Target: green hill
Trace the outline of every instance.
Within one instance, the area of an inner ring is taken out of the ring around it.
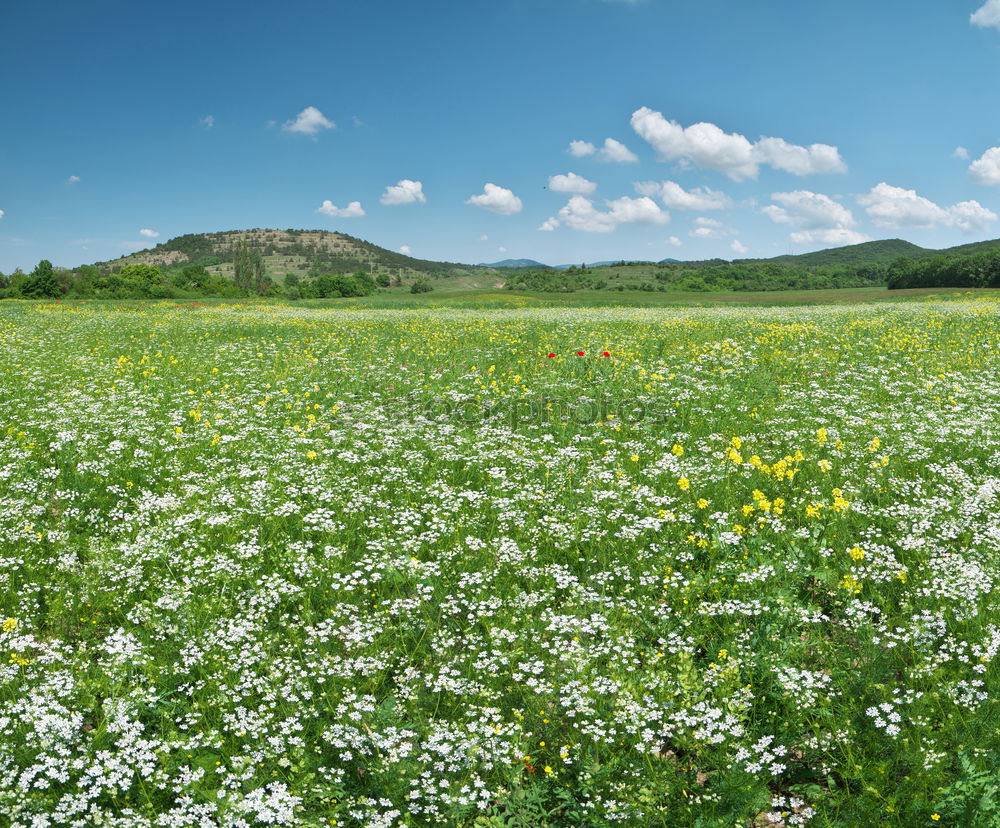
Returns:
[[[929,250],[901,239],[888,239],[823,250],[804,254],[779,256],[766,260],[775,263],[809,266],[838,265],[846,264],[859,265],[888,264],[900,257],[918,259],[937,254],[938,251]],[[753,260],[737,260],[743,262]]]
[[[851,265],[872,265],[889,264],[901,257],[914,260],[920,260],[938,256],[966,255],[1000,248],[1000,239],[977,242],[939,250],[924,248],[901,239],[889,239],[795,255],[784,255],[764,260],[736,259],[735,263],[746,264],[759,263],[763,261],[784,264],[802,266]]]
[[[97,263],[96,267],[103,272],[112,273],[129,264],[148,264],[167,270],[188,265],[202,265],[213,275],[232,278],[234,257],[237,246],[243,244],[260,252],[263,258],[267,276],[277,283],[283,283],[288,275],[302,277],[315,270],[337,273],[367,272],[375,274],[384,273],[401,282],[422,276],[463,276],[484,272],[481,267],[417,259],[339,232],[316,230],[295,230],[253,229],[212,233],[183,235],[149,248],[109,261]]]

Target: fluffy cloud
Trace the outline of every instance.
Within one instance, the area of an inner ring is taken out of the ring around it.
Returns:
[[[412,251],[411,246],[403,244],[399,249],[399,252],[405,255],[411,255]]]
[[[588,180],[583,177],[571,172],[570,173],[555,175],[550,177],[548,183],[548,188],[553,191],[565,193],[590,194],[597,188],[597,184]]]
[[[739,255],[745,255],[750,249],[738,240],[733,240],[729,248],[735,253]]]
[[[910,190],[896,187],[883,182],[871,189],[869,194],[859,197],[858,201],[865,207],[868,214],[877,226],[889,228],[912,227],[929,229],[941,226],[955,226],[966,232],[985,229],[989,224],[997,219],[997,215],[975,201],[966,201],[944,208]]]
[[[674,181],[651,182],[638,182],[634,185],[637,192],[643,195],[659,198],[666,207],[683,210],[694,210],[701,211],[719,209],[727,209],[733,207],[733,202],[726,194],[706,188],[698,188],[688,191]]]
[[[777,223],[788,224],[801,229],[791,233],[789,237],[792,242],[798,244],[850,245],[870,241],[871,237],[852,229],[857,224],[852,211],[825,195],[805,190],[772,194],[771,199],[778,203],[764,207],[762,211]]]
[[[974,13],[971,16],[970,20],[972,24],[982,27],[994,27],[1000,29],[1000,0],[988,0],[985,4]]]
[[[823,144],[813,144],[807,147],[790,144],[782,139],[763,137],[754,144],[741,134],[728,134],[712,123],[698,123],[686,128],[673,121],[669,121],[659,112],[643,107],[632,114],[631,123],[634,130],[655,149],[662,160],[678,160],[682,163],[716,170],[736,181],[757,178],[761,164],[798,175],[846,172],[846,167],[836,147]]]
[[[676,236],[670,236],[665,242],[670,245],[675,247],[679,247],[683,244],[681,240]]]
[[[962,146],[957,146],[952,155],[952,157],[961,160],[968,160],[969,156],[969,152],[966,148]]]
[[[851,211],[826,195],[807,191],[795,191],[782,193],[773,193],[771,199],[778,203],[764,207],[763,212],[776,222],[795,225],[807,229],[817,229],[855,226],[856,222]]]
[[[1000,185],[1000,147],[994,147],[989,149],[977,160],[970,165],[968,171],[972,180],[985,185]]]
[[[341,208],[337,207],[329,200],[325,200],[315,212],[331,217],[337,217],[344,218],[365,216],[365,212],[359,201],[350,202],[347,207]]]
[[[872,236],[847,228],[829,228],[824,229],[797,231],[790,234],[789,238],[793,243],[806,245],[815,244],[834,246],[844,246],[858,244],[872,240]]]
[[[522,201],[510,190],[491,183],[486,183],[482,194],[473,195],[465,203],[503,215],[510,215],[520,212],[523,206]]]
[[[5,212],[4,210],[0,209],[0,219],[3,219]]]
[[[816,143],[806,147],[791,144],[780,138],[762,137],[754,146],[754,156],[763,164],[769,165],[775,169],[785,171],[798,176],[827,173],[845,173],[847,168],[836,147],[829,145]]]
[[[587,141],[578,140],[570,142],[568,152],[575,157],[583,157],[597,154],[598,160],[610,163],[633,163],[640,159],[622,143],[612,138],[606,138],[604,143],[600,150],[593,144]]]
[[[143,228],[139,230],[139,234],[145,237],[150,238],[156,238],[160,236],[159,232],[149,228]]]
[[[978,202],[973,200],[958,203],[948,208],[947,211],[952,224],[958,227],[965,232],[985,231],[991,223],[997,220],[997,214],[984,207]]]
[[[422,182],[404,179],[393,185],[387,186],[379,201],[384,205],[400,205],[418,202],[426,202],[426,198],[422,190]]]
[[[74,184],[80,182],[80,177],[76,175],[70,175],[68,178],[66,183],[70,184]]]
[[[726,237],[728,234],[722,222],[706,217],[697,217],[694,222],[696,226],[693,230],[689,231],[689,237],[701,239],[720,239]]]
[[[317,107],[309,106],[300,112],[295,119],[287,122],[281,128],[286,131],[313,136],[323,129],[330,129],[335,128],[335,123],[327,119]]]
[[[547,232],[552,232],[560,226],[560,222],[555,217],[550,217],[543,222],[537,229],[538,231]]]
[[[557,218],[550,218],[538,229],[543,230],[552,230],[563,224],[579,231],[604,233],[613,231],[620,224],[662,224],[669,221],[669,213],[663,210],[650,198],[642,197],[634,199],[625,197],[606,202],[608,210],[602,211],[595,208],[592,201],[580,195],[574,195],[559,212]]]
[[[598,160],[611,163],[631,163],[638,162],[638,157],[633,153],[623,144],[612,138],[607,138],[602,148],[598,153]]]
[[[213,115],[210,114],[199,120],[199,124],[205,128],[209,129],[213,128],[215,123]]]

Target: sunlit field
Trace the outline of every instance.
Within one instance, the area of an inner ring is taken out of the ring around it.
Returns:
[[[573,826],[992,826],[1000,823],[1000,605],[1000,303],[971,296],[963,300],[785,308],[318,309],[265,306],[5,304],[0,315],[0,825],[21,826]]]

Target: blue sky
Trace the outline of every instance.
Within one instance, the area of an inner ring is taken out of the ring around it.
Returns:
[[[180,234],[266,226],[339,230],[423,258],[476,263],[523,256],[549,263],[628,259],[763,257],[896,236],[933,248],[1000,236],[1000,1],[921,2],[676,0],[289,1],[275,4],[55,0],[42,5],[16,4],[4,10],[0,147],[0,272],[30,268],[43,257],[65,267],[116,257]]]

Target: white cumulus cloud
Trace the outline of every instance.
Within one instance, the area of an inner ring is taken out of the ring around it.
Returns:
[[[918,195],[915,191],[897,187],[881,182],[867,194],[857,199],[877,226],[891,228],[908,227],[929,228],[955,226],[966,232],[986,229],[988,225],[997,219],[997,215],[975,201],[964,201],[946,208]]]
[[[824,194],[801,190],[792,192],[773,193],[771,199],[778,203],[764,207],[763,212],[776,222],[790,224],[809,229],[844,227],[852,227],[857,223],[850,210]]]
[[[680,238],[676,236],[670,236],[665,242],[670,245],[675,247],[679,247],[683,244]]]
[[[777,223],[788,224],[801,229],[790,233],[789,239],[796,244],[850,245],[872,240],[870,236],[852,229],[857,222],[851,211],[828,196],[823,194],[800,190],[791,192],[773,193],[771,197],[775,203],[767,206],[761,211]]]
[[[749,248],[738,240],[733,240],[729,248],[735,253],[739,255],[745,255],[749,250]]]
[[[591,155],[595,153],[598,149],[592,143],[580,140],[575,140],[570,142],[568,152],[575,157],[583,157]]]
[[[550,217],[543,222],[537,229],[538,231],[547,232],[552,232],[560,226],[559,220],[553,217]]]
[[[599,149],[591,142],[579,140],[570,141],[568,152],[575,157],[583,157],[597,154],[598,160],[610,163],[631,163],[639,161],[638,157],[621,142],[609,137],[605,139],[603,146]]]
[[[0,210],[0,219],[2,219],[4,217],[5,213],[5,211],[1,209]]]
[[[400,205],[418,202],[426,202],[426,198],[422,190],[422,182],[404,179],[393,185],[387,186],[379,201],[384,205]]]
[[[706,217],[697,217],[693,223],[697,226],[687,234],[693,238],[704,239],[720,239],[727,236],[728,232],[720,221]]]
[[[858,244],[872,240],[872,236],[847,228],[828,228],[822,229],[797,231],[790,233],[789,238],[792,243],[805,245],[818,244],[833,246],[844,246]]]
[[[75,175],[70,175],[68,178],[66,183],[73,184],[77,183],[81,180],[79,176]]]
[[[727,133],[714,124],[703,122],[684,127],[646,106],[634,112],[631,119],[632,128],[656,150],[661,159],[716,170],[736,181],[757,178],[761,164],[798,175],[846,172],[846,167],[836,147],[824,144],[815,144],[805,147],[791,144],[782,139],[763,137],[755,144],[739,133]]]
[[[308,106],[300,112],[296,118],[285,123],[282,128],[285,131],[314,136],[321,130],[335,128],[335,123],[327,119],[319,109],[312,106]]]
[[[699,211],[719,209],[727,209],[733,207],[733,201],[724,193],[705,188],[698,188],[688,191],[674,181],[655,182],[635,182],[635,190],[643,195],[659,198],[666,207],[683,210],[695,210]]]
[[[213,115],[209,114],[199,120],[199,124],[205,128],[209,129],[214,128],[215,120]]]
[[[607,210],[602,211],[596,208],[593,202],[581,195],[573,195],[565,206],[561,208],[556,218],[550,218],[538,229],[543,230],[551,230],[563,224],[579,231],[604,233],[613,231],[620,224],[662,224],[669,221],[669,213],[663,210],[651,199],[647,197],[634,198],[624,197],[606,202]]]
[[[365,216],[365,212],[359,201],[353,201],[343,208],[336,207],[330,200],[324,200],[316,212],[331,217],[339,217],[344,218]]]
[[[847,168],[836,147],[826,144],[814,143],[807,147],[791,144],[780,138],[762,137],[754,146],[754,155],[760,163],[769,165],[775,169],[785,171],[798,176],[827,173],[845,173]]]
[[[987,0],[987,2],[974,13],[971,16],[970,20],[972,24],[982,27],[992,27],[1000,29],[1000,0]]]
[[[560,174],[551,176],[548,181],[548,188],[556,192],[584,194],[590,194],[597,188],[597,184],[589,180],[572,172],[565,174]]]
[[[614,139],[609,137],[605,141],[603,146],[597,156],[600,161],[612,163],[631,163],[638,162],[639,158],[622,143]]]
[[[156,238],[160,236],[159,232],[153,229],[149,228],[143,228],[139,230],[139,234],[145,237],[150,238]]]
[[[994,147],[985,151],[983,155],[969,166],[968,172],[973,181],[986,185],[1000,185],[1000,147]]]
[[[968,160],[969,156],[969,152],[966,148],[962,146],[957,146],[951,156],[960,160]]]
[[[399,252],[405,255],[411,255],[412,251],[410,246],[404,244],[399,248]]]
[[[991,223],[997,220],[998,215],[974,200],[970,200],[955,204],[947,209],[950,221],[964,232],[971,233],[977,231],[985,231]]]
[[[465,203],[503,215],[510,215],[520,212],[523,206],[522,201],[510,190],[491,183],[486,183],[483,193],[471,196]]]

